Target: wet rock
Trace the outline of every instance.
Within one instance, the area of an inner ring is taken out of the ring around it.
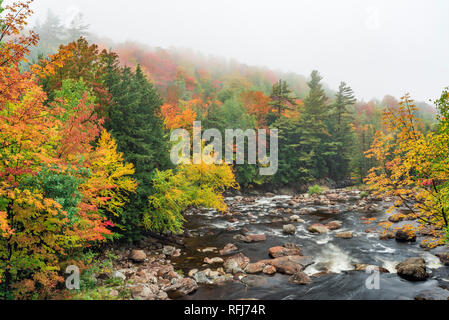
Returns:
[[[336,230],[342,228],[342,222],[340,221],[332,221],[325,225],[325,227],[329,230]]]
[[[303,256],[288,256],[286,257],[282,257],[269,260],[264,260],[260,262],[262,262],[274,266],[278,272],[286,274],[292,275],[304,269],[315,262],[309,257]]]
[[[367,269],[370,270],[376,270],[382,273],[391,273],[385,268],[373,265],[363,264],[355,264],[354,267],[355,267],[355,271],[366,271]]]
[[[307,285],[312,283],[312,281],[304,272],[298,271],[300,272],[297,272],[292,276],[289,278],[289,282],[296,284],[303,285]]]
[[[131,260],[134,262],[139,263],[144,262],[147,257],[146,253],[142,250],[132,250],[130,255],[129,258]]]
[[[238,251],[239,250],[237,246],[231,243],[229,243],[221,250],[219,251],[220,255],[224,256],[232,254]]]
[[[272,275],[276,273],[276,271],[277,271],[275,267],[271,265],[266,265],[263,269],[263,273],[268,275]]]
[[[206,271],[198,271],[193,275],[193,279],[199,284],[207,284],[211,283],[211,282],[208,277]]]
[[[296,232],[296,227],[293,225],[291,224],[287,224],[289,225],[284,225],[283,228],[283,233],[291,235],[294,235]]]
[[[338,233],[335,235],[337,238],[346,239],[352,239],[353,237],[353,233],[348,231],[349,232],[344,232]]]
[[[449,266],[449,252],[445,252],[437,254],[436,255],[445,266]]]
[[[249,264],[250,260],[249,258],[245,256],[241,253],[240,253],[226,259],[223,266],[227,273],[228,272],[235,273],[245,269],[248,264]]]
[[[418,257],[414,257],[416,258],[411,258],[404,261],[397,265],[396,268],[398,275],[408,280],[413,281],[423,281],[427,279],[430,275],[426,272],[426,268],[425,259]]]
[[[266,235],[264,234],[253,234],[245,236],[242,240],[247,243],[251,243],[256,242],[266,241]]]
[[[328,229],[325,225],[321,224],[314,224],[308,227],[308,231],[312,233],[316,233],[320,234],[327,233],[329,231]]]
[[[196,281],[190,278],[182,278],[177,281],[165,290],[168,296],[172,299],[183,297],[197,290],[198,288]]]
[[[246,273],[250,274],[261,273],[266,265],[265,263],[258,262],[256,263],[250,263],[246,266],[245,271]]]
[[[415,296],[415,300],[449,300],[449,291],[442,288],[433,288],[435,289],[424,290],[420,292]]]
[[[218,249],[215,247],[208,247],[203,249],[200,251],[204,253],[216,252]]]
[[[273,247],[269,249],[269,255],[274,258],[277,258],[287,256],[301,256],[302,254],[302,252],[300,248],[289,248],[278,246],[277,247]]]
[[[415,242],[416,240],[416,232],[411,228],[407,227],[403,227],[395,232],[395,237],[396,241],[401,242]]]
[[[222,258],[218,257],[210,258],[206,257],[204,260],[205,263],[210,264],[215,264],[222,263],[225,261]]]

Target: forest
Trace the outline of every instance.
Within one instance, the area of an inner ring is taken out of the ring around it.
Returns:
[[[358,101],[349,83],[343,80],[337,90],[331,89],[316,69],[308,76],[280,72],[196,53],[190,50],[154,48],[138,43],[116,43],[92,35],[80,16],[68,27],[63,26],[58,16],[49,12],[46,20],[31,27],[27,22],[33,13],[27,0],[4,6],[0,1],[0,299],[108,299],[112,294],[100,291],[92,280],[91,273],[101,274],[112,268],[114,258],[108,257],[100,266],[95,261],[106,251],[118,246],[132,246],[150,237],[167,238],[186,234],[185,226],[190,218],[189,212],[208,208],[225,217],[231,210],[227,197],[254,193],[277,194],[282,190],[321,199],[328,189],[360,190],[361,199],[391,198],[389,220],[380,221],[383,237],[414,239],[426,229],[426,235],[420,245],[427,248],[445,248],[448,240],[449,184],[449,92],[447,88],[431,103],[412,101],[413,92],[398,99],[388,95],[380,100]],[[260,164],[237,165],[209,163],[175,165],[170,161],[171,131],[181,128],[193,131],[193,121],[201,121],[204,130],[217,129],[225,136],[225,129],[277,129],[279,134],[278,171],[272,176],[259,175]],[[65,288],[65,269],[71,265],[82,266],[82,289],[75,293]],[[411,220],[416,224],[401,224],[399,231],[395,222]],[[119,280],[111,276],[105,287]],[[115,298],[130,298],[122,291]]]

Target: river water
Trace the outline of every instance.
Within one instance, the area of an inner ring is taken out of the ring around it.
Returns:
[[[235,243],[242,252],[254,262],[268,258],[268,248],[286,243],[294,243],[302,247],[303,255],[312,257],[315,263],[303,271],[310,276],[323,271],[331,272],[318,277],[311,277],[313,283],[305,286],[289,283],[289,276],[277,273],[273,276],[260,275],[257,285],[249,286],[239,281],[233,281],[220,285],[202,285],[195,293],[184,298],[193,300],[198,299],[228,300],[233,299],[269,299],[273,300],[324,299],[390,299],[414,299],[417,294],[426,290],[438,290],[439,285],[449,281],[449,274],[434,254],[434,250],[424,250],[419,247],[419,240],[415,243],[400,243],[393,240],[379,240],[379,234],[365,232],[366,229],[380,229],[377,224],[388,217],[386,211],[390,204],[385,202],[376,202],[377,210],[370,213],[360,212],[351,208],[356,200],[338,204],[340,213],[300,215],[305,223],[294,223],[298,229],[295,235],[284,235],[281,228],[289,222],[279,220],[289,215],[277,212],[277,208],[289,208],[290,196],[275,196],[271,197],[256,197],[254,202],[237,201],[232,197],[225,199],[232,209],[241,213],[233,219],[213,210],[199,210],[187,216],[186,227],[194,236],[185,240],[185,254],[174,261],[178,269],[182,269],[185,273],[194,268],[204,271],[203,261],[204,257],[216,257],[220,254],[198,252],[198,249],[209,247],[223,248],[228,243]],[[395,266],[405,259],[418,256],[423,257],[432,276],[425,282],[410,282],[397,276]],[[365,271],[353,271],[356,263],[375,265],[388,269],[391,273],[380,273],[379,289],[370,289],[365,284],[371,274]],[[337,219],[343,223],[343,228],[320,235],[310,233],[307,228],[311,223],[326,223]],[[264,233],[267,237],[267,241],[254,243],[245,243],[232,239],[244,228],[248,229],[248,234],[259,234]],[[351,239],[342,239],[335,237],[335,232],[351,231],[355,236]],[[375,222],[368,225],[365,218],[376,218]]]

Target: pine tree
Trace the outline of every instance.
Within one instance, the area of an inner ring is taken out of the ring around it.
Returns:
[[[159,115],[162,101],[155,87],[147,80],[139,65],[134,73],[128,68],[120,70],[113,59],[108,61],[108,68],[109,72],[105,79],[106,86],[112,95],[112,105],[110,106],[106,126],[116,140],[119,151],[124,153],[126,162],[131,162],[135,167],[135,173],[134,177],[139,184],[135,194],[130,196],[130,202],[124,210],[122,223],[126,227],[128,236],[134,238],[139,236],[138,227],[141,221],[142,213],[148,208],[148,198],[152,193],[152,182],[156,169],[163,170],[170,166],[167,137],[163,126],[163,122]]]
[[[270,96],[270,105],[276,112],[269,115],[268,118],[269,118],[268,122],[272,123],[278,119],[279,119],[282,113],[287,110],[293,110],[297,105],[296,98],[292,96],[292,92],[289,87],[286,81],[280,80],[272,86],[272,92]]]
[[[311,157],[310,166],[311,173],[314,178],[322,178],[328,176],[329,170],[328,170],[331,157],[335,155],[336,151],[336,144],[331,139],[328,128],[326,124],[329,118],[329,107],[327,104],[327,97],[321,83],[322,78],[316,70],[311,73],[311,79],[308,83],[310,90],[304,101],[304,106],[301,117],[300,125],[303,129],[303,145],[304,149]]]
[[[330,176],[336,180],[340,180],[348,176],[350,167],[351,154],[354,144],[354,136],[350,126],[350,123],[352,119],[352,115],[347,108],[355,104],[356,100],[350,87],[346,83],[342,82],[340,85],[335,101],[331,108],[331,115],[329,123],[331,130],[332,139],[336,144],[337,151],[329,163]]]

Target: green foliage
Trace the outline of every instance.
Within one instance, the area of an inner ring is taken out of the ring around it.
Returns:
[[[152,182],[156,169],[164,169],[170,167],[167,135],[164,129],[162,120],[159,116],[162,101],[155,88],[146,78],[139,66],[134,73],[128,67],[122,70],[117,67],[117,61],[110,59],[108,63],[108,73],[105,77],[105,84],[112,96],[112,101],[108,113],[108,118],[105,125],[117,142],[118,150],[124,153],[125,161],[133,164],[135,168],[135,173],[134,177],[139,185],[135,194],[131,195],[129,204],[123,211],[121,225],[126,227],[125,236],[131,240],[140,237],[139,227],[142,221],[142,213],[148,209],[148,198],[153,192]]]
[[[308,188],[308,191],[309,195],[318,195],[323,194],[321,193],[325,190],[323,188],[318,185],[313,185]]]
[[[224,203],[222,193],[228,188],[239,188],[230,167],[226,165],[219,165],[202,163],[197,165],[182,165],[174,172],[173,170],[157,171],[153,184],[155,193],[149,197],[149,209],[144,215],[144,225],[147,229],[161,233],[168,232],[181,233],[184,220],[183,214],[186,209],[190,207],[200,207],[213,208],[220,211],[226,211],[226,204]]]

